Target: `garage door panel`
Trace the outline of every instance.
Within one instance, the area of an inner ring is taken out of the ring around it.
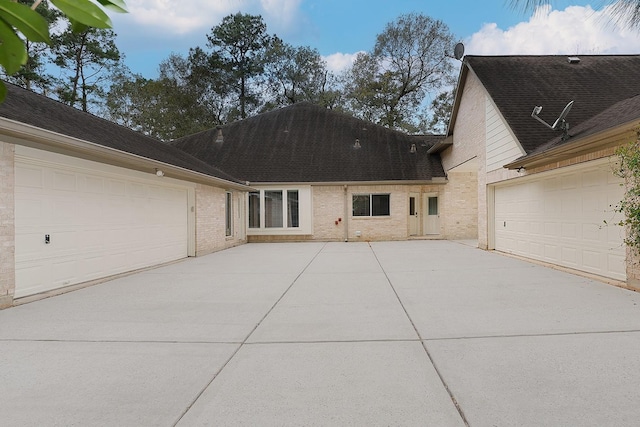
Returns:
[[[495,249],[625,281],[625,257],[623,228],[615,225],[621,218],[614,208],[624,195],[620,179],[616,178],[606,166],[587,166],[581,165],[533,177],[519,183],[495,188]],[[508,207],[528,205],[532,209],[515,211]],[[529,243],[512,244],[516,241]]]
[[[572,223],[563,223],[562,226],[562,236],[566,238],[571,238],[575,239],[578,238],[577,229],[576,231],[577,225],[578,224]]]
[[[93,170],[92,162],[73,159],[70,165],[47,163],[41,166],[39,159],[16,158],[16,297],[24,296],[186,257],[188,252],[188,189],[139,177],[119,168],[102,166],[103,171]],[[45,233],[51,236],[50,244],[44,244]],[[121,179],[111,176],[117,173],[127,175]]]
[[[560,235],[561,229],[561,224],[560,224],[556,222],[546,222],[544,225],[545,233],[543,234],[547,237],[554,238]]]
[[[545,253],[545,260],[552,260],[559,259],[560,257],[560,252],[558,246],[549,244],[545,244],[544,255]]]
[[[605,172],[600,170],[593,171],[589,171],[582,173],[582,187],[599,187],[604,182],[608,182],[608,178]]]
[[[562,257],[562,261],[568,266],[572,267],[576,267],[579,265],[578,258],[578,252],[576,249],[569,247],[563,247],[561,251]]]
[[[582,224],[582,239],[586,242],[596,243],[602,241],[602,228],[594,224]]]
[[[530,252],[534,255],[540,259],[543,257],[544,253],[544,247],[543,245],[539,243],[534,241],[535,242],[531,242],[530,247]]]

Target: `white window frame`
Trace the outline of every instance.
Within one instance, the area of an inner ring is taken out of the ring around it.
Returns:
[[[311,186],[267,186],[256,188],[256,191],[247,193],[247,210],[248,214],[246,219],[248,235],[303,235],[312,234]],[[266,211],[267,205],[264,195],[269,192],[282,192],[282,227],[266,227]],[[288,227],[288,192],[296,191],[298,194],[298,227]],[[250,227],[249,218],[252,207],[250,203],[251,193],[255,193],[259,194],[259,208],[254,211],[259,217],[259,227]]]
[[[225,194],[225,237],[233,237],[233,193],[228,190]]]

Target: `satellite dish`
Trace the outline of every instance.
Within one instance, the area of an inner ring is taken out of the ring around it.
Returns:
[[[564,126],[566,126],[566,122],[565,120],[573,105],[574,101],[570,101],[565,107],[562,112],[558,118],[554,123],[552,127],[555,130],[557,130]]]
[[[461,60],[464,55],[464,47],[463,43],[457,43],[454,48],[454,56],[457,60]]]
[[[538,106],[534,107],[531,117],[532,117],[543,124],[547,127],[555,131],[562,130],[563,132],[562,140],[566,140],[568,137],[569,123],[565,120],[570,111],[575,101],[570,101],[565,107],[555,122],[551,125],[546,122],[538,116],[542,110],[542,106]]]

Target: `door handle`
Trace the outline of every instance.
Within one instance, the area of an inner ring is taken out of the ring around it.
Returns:
[[[45,234],[45,244],[50,244],[50,236],[49,234]]]

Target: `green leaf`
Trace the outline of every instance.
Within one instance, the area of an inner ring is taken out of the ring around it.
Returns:
[[[7,89],[4,83],[5,82],[0,81],[0,103],[1,103],[6,99],[7,93]]]
[[[106,13],[98,6],[89,0],[51,0],[51,2],[69,18],[91,27],[98,28],[111,28],[112,24],[110,19]]]
[[[105,8],[114,12],[121,13],[128,13],[124,0],[99,0],[97,1],[105,7]]]
[[[4,21],[0,19],[0,63],[9,75],[13,74],[19,70],[21,66],[25,64],[27,60],[27,52],[24,42],[18,37],[13,28]]]
[[[0,18],[20,31],[28,40],[36,42],[45,42],[50,44],[49,29],[47,22],[44,17],[34,10],[24,4],[4,1],[0,1]]]
[[[78,33],[82,33],[88,30],[89,26],[86,25],[75,20],[71,18],[69,18],[69,20],[71,24],[71,28],[72,32],[78,34]]]

